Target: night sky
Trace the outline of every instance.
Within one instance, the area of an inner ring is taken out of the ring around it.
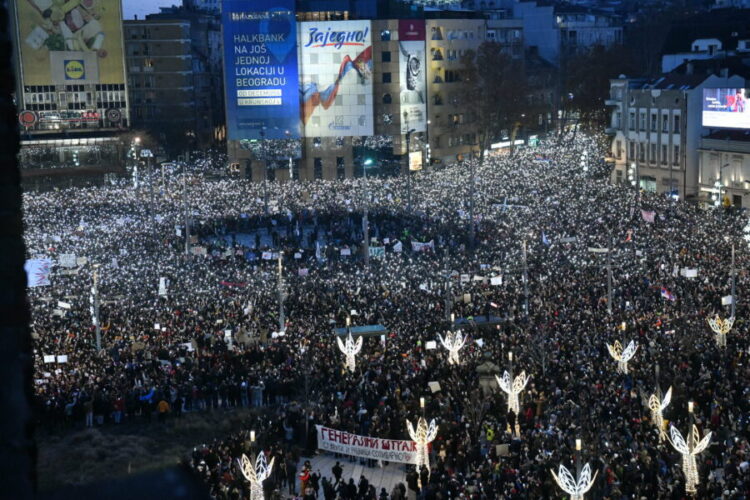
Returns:
[[[159,6],[181,5],[181,0],[123,0],[123,19],[133,19],[133,16],[137,14],[141,20],[146,14],[157,13],[159,12]]]

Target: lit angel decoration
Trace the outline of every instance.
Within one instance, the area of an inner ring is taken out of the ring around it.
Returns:
[[[417,472],[421,471],[422,466],[426,466],[429,475],[430,467],[428,446],[435,438],[437,434],[437,426],[434,419],[430,422],[429,427],[424,417],[420,417],[417,426],[416,431],[409,420],[406,421],[408,432],[411,438],[416,443],[417,451],[416,462]],[[421,489],[421,478],[418,483]]]
[[[560,488],[570,496],[570,500],[583,500],[584,496],[591,488],[595,481],[598,471],[596,471],[592,477],[589,464],[588,463],[583,466],[580,477],[576,480],[567,468],[560,464],[558,474],[551,470],[553,477]]]
[[[263,488],[262,484],[270,475],[272,470],[275,458],[272,458],[270,462],[266,463],[265,455],[262,451],[258,454],[254,467],[250,459],[244,454],[240,457],[240,471],[251,486],[251,491],[250,500],[264,500]]]
[[[363,337],[359,336],[355,342],[352,337],[351,333],[349,333],[345,345],[342,341],[340,337],[337,337],[337,343],[340,350],[346,357],[346,366],[350,372],[355,372],[355,356],[361,351],[363,343]]]
[[[628,363],[634,356],[638,348],[632,339],[625,349],[623,349],[619,341],[615,341],[613,345],[606,344],[609,352],[609,353],[618,364],[618,371],[624,374],[628,374]]]
[[[456,332],[447,332],[445,339],[438,333],[438,338],[445,349],[449,351],[449,359],[448,357],[449,364],[460,364],[459,353],[460,349],[466,344],[466,337],[459,331]]]
[[[648,400],[648,406],[651,411],[651,417],[653,422],[659,430],[659,442],[663,441],[666,436],[664,423],[663,412],[670,403],[671,402],[672,388],[670,387],[664,396],[664,398],[660,401],[656,394],[651,395]]]
[[[513,411],[515,415],[519,415],[520,408],[519,401],[519,394],[526,386],[530,378],[523,370],[511,383],[512,375],[505,371],[502,378],[496,375],[495,377],[501,389],[507,394],[508,404],[508,411]]]
[[[670,425],[670,441],[675,450],[682,454],[682,466],[685,477],[685,490],[687,494],[696,494],[699,481],[696,458],[695,457],[706,449],[710,441],[712,432],[710,432],[701,439],[698,431],[695,425],[692,425],[689,432],[687,442],[683,438],[678,429]]]
[[[724,348],[726,347],[727,335],[732,328],[735,318],[731,317],[723,320],[718,315],[714,318],[708,318],[707,321],[711,329],[716,335],[716,341],[718,346]]]

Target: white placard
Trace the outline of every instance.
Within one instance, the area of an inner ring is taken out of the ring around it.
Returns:
[[[45,364],[50,363],[54,363],[56,359],[55,355],[44,355],[44,362]]]
[[[425,349],[428,350],[433,350],[437,348],[437,342],[435,341],[427,341],[425,344]]]
[[[57,362],[58,364],[67,363],[68,361],[68,356],[66,355],[58,355],[57,358]]]

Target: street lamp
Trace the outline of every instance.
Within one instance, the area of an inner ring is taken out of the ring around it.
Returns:
[[[369,222],[368,218],[369,202],[369,193],[367,181],[367,167],[373,165],[374,163],[373,159],[368,157],[364,160],[363,165],[364,186],[365,196],[366,197],[364,205],[363,222],[364,248],[364,260],[366,269],[369,269]]]
[[[100,301],[98,287],[98,270],[101,264],[93,264],[93,280],[90,297],[90,303],[91,305],[90,310],[92,317],[92,322],[95,326],[96,346],[97,351],[101,351],[101,336],[100,313]]]

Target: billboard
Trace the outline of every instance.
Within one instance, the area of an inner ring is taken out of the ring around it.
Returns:
[[[300,87],[302,112],[301,116],[306,136],[317,137],[364,136],[373,135],[373,111],[372,52],[370,20],[356,21],[304,22],[299,24],[301,68]]]
[[[16,11],[23,82],[27,86],[84,84],[125,84],[121,0],[115,0],[16,0]]]
[[[399,23],[399,61],[400,85],[401,133],[403,134],[412,129],[418,132],[426,131],[426,79],[425,36],[425,21],[402,19]]]
[[[294,0],[224,0],[222,7],[222,25],[223,29],[227,135],[230,140],[257,139],[265,138],[282,139],[299,137],[299,112],[297,42]]]
[[[750,129],[750,108],[748,101],[750,94],[750,89],[738,88],[714,88],[703,90],[702,122],[704,127],[737,128]]]

